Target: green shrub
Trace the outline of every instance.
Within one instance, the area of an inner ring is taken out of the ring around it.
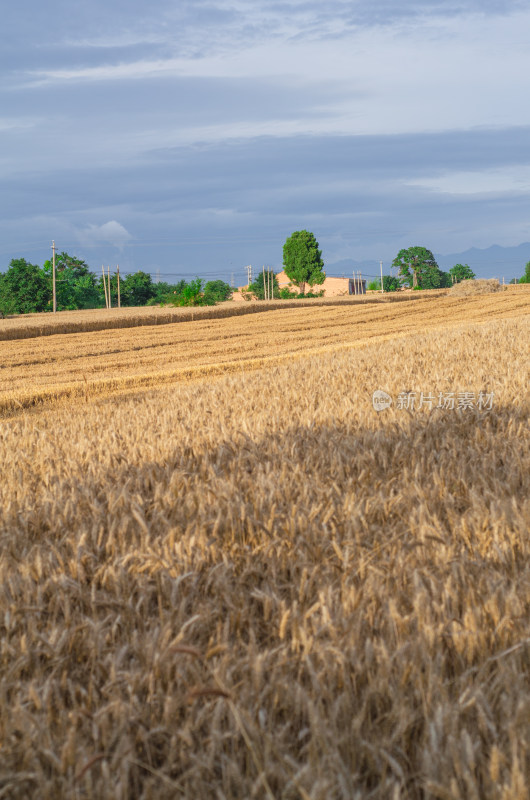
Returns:
[[[305,299],[312,298],[316,298],[323,297],[325,292],[325,290],[321,290],[317,292],[310,291],[308,292],[299,293],[296,297]]]
[[[397,291],[400,287],[400,283],[398,278],[393,276],[385,275],[383,277],[383,288],[385,292],[390,292]]]
[[[231,286],[222,280],[208,281],[204,287],[204,295],[209,300],[213,300],[214,303],[226,301],[231,297],[233,291]]]
[[[184,307],[215,305],[215,300],[211,297],[206,296],[203,289],[203,280],[199,278],[195,278],[184,286],[180,294],[174,293],[173,297],[170,295],[167,303],[174,306],[186,306]]]

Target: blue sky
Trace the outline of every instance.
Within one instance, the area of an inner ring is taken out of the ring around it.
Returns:
[[[245,264],[281,266],[284,239],[294,230],[306,228],[316,233],[326,263],[383,259],[387,265],[400,248],[419,243],[440,254],[499,245],[507,247],[530,241],[530,8],[527,3],[491,0],[419,1],[373,0],[275,2],[270,0],[90,1],[20,0],[4,9],[2,50],[0,56],[0,269],[21,255],[38,264],[49,256],[52,237],[60,249],[82,256],[93,268],[118,263],[124,271],[142,269],[168,277],[202,275],[244,282]]]

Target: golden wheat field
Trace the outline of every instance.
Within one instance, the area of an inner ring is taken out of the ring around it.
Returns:
[[[372,340],[394,339],[411,333],[441,328],[458,323],[517,316],[530,306],[530,291],[467,298],[430,296],[414,298],[412,302],[366,303],[337,302],[333,305],[275,308],[265,313],[256,313],[232,317],[190,319],[190,309],[167,312],[163,309],[148,309],[139,317],[140,309],[125,309],[125,321],[138,318],[147,323],[167,313],[186,312],[185,322],[81,331],[0,342],[0,416],[40,403],[79,397],[86,398],[182,381],[237,371],[244,371],[331,350],[362,346]],[[74,312],[66,312],[68,325],[79,325]],[[201,311],[225,314],[234,310],[221,307]],[[46,314],[44,324],[59,324]],[[110,325],[123,321],[119,316],[110,318]],[[96,321],[101,322],[104,312],[96,311]],[[33,330],[35,322],[29,319],[26,324]],[[24,319],[7,321],[16,322],[21,329]],[[87,313],[80,312],[81,320],[87,320]],[[89,312],[88,321],[94,323]]]
[[[527,800],[530,769],[530,579],[529,295],[508,293],[353,308],[297,308],[227,319],[0,342],[3,372],[0,435],[0,798],[151,798],[333,800],[374,798]],[[393,397],[391,408],[375,413],[371,394],[379,388]],[[402,408],[404,395],[415,393],[416,408]]]
[[[68,311],[60,311],[55,314],[47,313],[36,313],[24,315],[13,315],[0,320],[0,341],[57,334],[106,330],[113,328],[128,328],[149,325],[164,325],[187,321],[225,318],[253,314],[276,309],[346,305],[354,306],[414,300],[418,302],[427,300],[433,296],[444,296],[449,290],[427,290],[418,295],[397,292],[384,294],[374,293],[356,297],[342,297],[289,300],[277,300],[243,303],[225,302],[213,307],[173,307],[169,306],[137,307],[130,307]],[[505,287],[506,291],[516,291],[515,287]]]

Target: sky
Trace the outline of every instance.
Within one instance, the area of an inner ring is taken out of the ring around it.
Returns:
[[[52,238],[60,249],[85,259],[93,269],[118,263],[124,272],[142,269],[167,280],[197,275],[245,283],[245,265],[281,267],[283,242],[294,230],[311,229],[318,240],[331,275],[336,262],[383,260],[386,269],[401,248],[419,244],[439,254],[530,242],[530,4],[513,0],[398,0],[277,0],[76,0],[18,0],[4,8],[0,69],[0,270],[19,256],[39,265],[50,256]]]

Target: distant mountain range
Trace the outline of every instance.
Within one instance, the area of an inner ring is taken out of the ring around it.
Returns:
[[[472,248],[462,253],[445,255],[434,254],[441,269],[448,270],[457,263],[468,264],[479,278],[503,278],[507,281],[515,277],[519,278],[524,274],[525,266],[530,259],[530,242],[511,247],[504,247],[497,245],[493,245],[485,249]]]
[[[436,261],[442,270],[447,271],[457,263],[468,264],[475,273],[478,278],[504,278],[507,283],[513,277],[520,278],[524,273],[525,265],[530,259],[530,242],[526,242],[517,246],[507,247],[496,245],[483,249],[473,247],[463,252],[443,255],[435,253]],[[325,270],[330,275],[342,275],[349,276],[355,270],[360,270],[365,277],[378,277],[380,270],[379,261],[375,260],[356,261],[352,259],[344,259],[333,263],[326,263]],[[389,274],[389,262],[383,262],[383,274]]]

